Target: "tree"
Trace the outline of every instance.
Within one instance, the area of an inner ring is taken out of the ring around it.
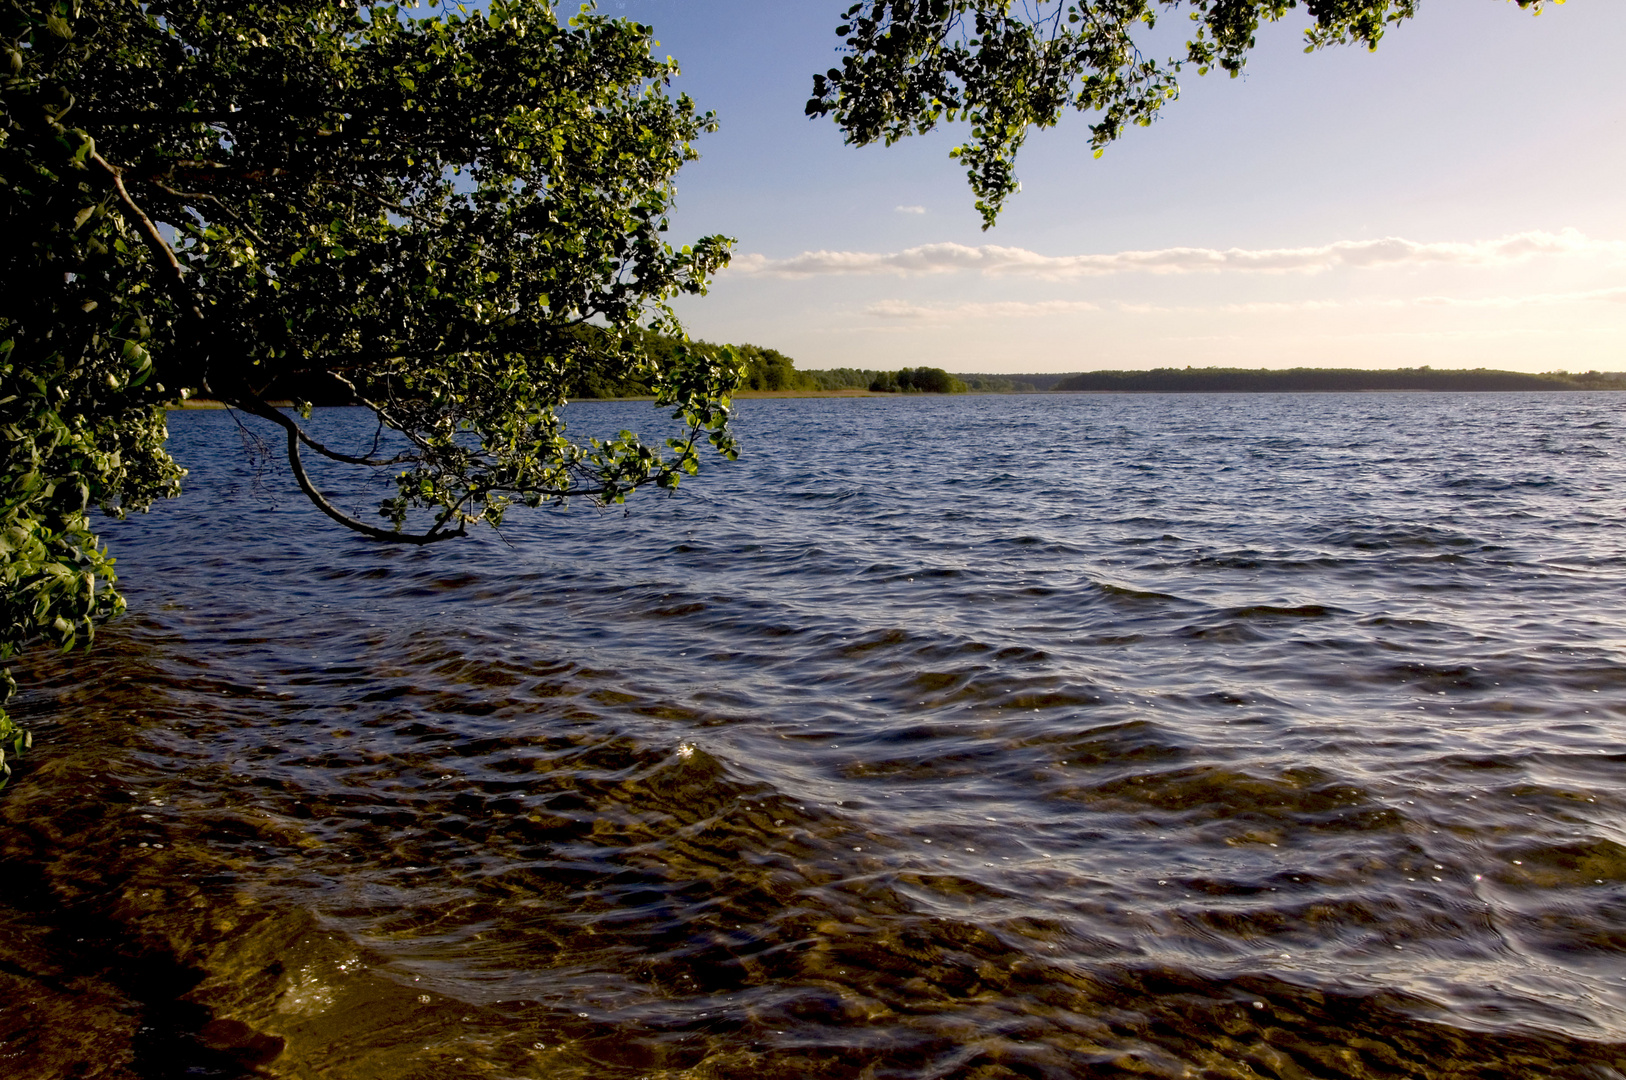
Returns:
[[[499,525],[507,507],[585,498],[616,503],[647,483],[670,489],[697,470],[701,442],[732,458],[728,400],[741,375],[731,351],[678,349],[654,359],[641,346],[649,329],[682,335],[667,302],[678,293],[700,293],[728,257],[729,240],[714,235],[677,249],[664,240],[675,174],[714,119],[666,90],[676,66],[651,56],[650,28],[585,12],[561,25],[546,0],[494,0],[483,13],[415,11],[369,0],[3,0],[0,13],[0,377],[0,660],[27,642],[87,643],[95,622],[121,610],[110,559],[90,525],[92,506],[118,516],[177,492],[183,472],[164,450],[163,403],[202,393],[278,426],[298,485],[330,519],[379,541],[426,544],[461,535],[475,522]],[[557,413],[569,387],[591,373],[642,379],[679,423],[675,436],[650,445],[629,431],[604,442],[573,443]],[[389,451],[327,447],[267,399],[269,387],[328,382],[371,409],[395,440]],[[377,524],[353,518],[327,501],[303,467],[304,453],[398,475]],[[0,711],[0,743],[20,750],[23,736]]]
[[[280,427],[299,487],[332,520],[379,541],[428,544],[464,534],[471,523],[501,524],[506,508],[583,497],[615,503],[646,483],[670,489],[697,470],[700,439],[733,458],[728,401],[746,365],[733,350],[646,347],[656,334],[682,335],[668,300],[700,291],[727,261],[729,241],[716,235],[676,249],[663,240],[675,174],[714,119],[666,90],[676,66],[652,58],[649,28],[585,12],[561,25],[547,0],[492,0],[486,11],[429,13],[371,0],[0,0],[0,434],[0,662],[26,642],[86,643],[97,621],[121,610],[110,558],[89,523],[92,507],[120,515],[177,493],[183,472],[164,450],[164,403],[202,392]],[[1183,65],[1239,73],[1260,22],[1282,19],[1298,0],[862,0],[846,12],[844,65],[816,78],[809,114],[833,115],[854,142],[892,141],[958,119],[971,123],[971,140],[959,148],[987,228],[1016,188],[1013,161],[1030,128],[1054,125],[1066,107],[1102,114],[1090,131],[1098,154],[1130,124],[1148,124],[1175,94]],[[573,443],[556,411],[568,392],[633,384],[649,387],[681,427],[662,444],[627,433],[605,442]],[[268,399],[270,388],[326,386],[369,407],[398,443],[390,453],[328,447]],[[1309,49],[1349,41],[1375,47],[1387,27],[1413,16],[1418,0],[1307,0]],[[362,469],[393,469],[398,485],[373,524],[331,505],[302,466],[306,452]],[[1147,60],[1133,34],[1184,8],[1197,26],[1180,59]],[[763,349],[750,358],[764,385],[783,383],[785,366]],[[25,739],[0,711],[0,749]],[[12,686],[0,668],[0,703]]]
[[[923,366],[918,368],[905,368],[895,372],[879,372],[868,386],[871,392],[937,393],[964,393],[968,391],[967,385],[941,368]]]
[[[1089,130],[1097,158],[1129,125],[1148,126],[1178,93],[1177,76],[1188,64],[1204,75],[1216,67],[1234,77],[1241,73],[1261,22],[1276,22],[1301,5],[1313,21],[1305,32],[1306,52],[1337,44],[1359,43],[1375,50],[1387,28],[1415,16],[1419,0],[1024,0],[861,0],[848,9],[835,33],[847,43],[842,66],[816,76],[807,115],[832,115],[852,144],[891,143],[959,119],[970,124],[970,140],[950,152],[964,163],[985,230],[993,225],[1006,200],[1019,189],[1013,162],[1030,129],[1053,127],[1067,108],[1101,114]],[[1134,40],[1164,18],[1185,11],[1194,27],[1183,56],[1159,61],[1144,54]],[[1548,0],[1513,0],[1538,14]]]
[[[796,370],[792,359],[777,350],[749,344],[740,344],[736,346],[721,346],[705,342],[682,343],[670,338],[662,338],[650,335],[646,346],[653,355],[669,354],[674,348],[684,348],[690,351],[720,357],[724,349],[733,349],[739,360],[741,368],[740,388],[753,391],[784,391],[816,388],[814,381],[805,374]]]

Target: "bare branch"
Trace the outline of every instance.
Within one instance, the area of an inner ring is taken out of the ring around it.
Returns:
[[[462,527],[442,533],[413,534],[379,528],[348,515],[333,505],[316,487],[304,468],[300,455],[301,429],[297,423],[256,396],[245,395],[236,403],[246,411],[283,427],[287,433],[287,451],[290,467],[300,488],[315,506],[333,520],[358,533],[383,542],[420,546],[464,535]]]
[[[329,459],[349,464],[373,467],[383,467],[397,464],[410,463],[419,460],[416,456],[404,453],[385,459],[369,456],[353,456],[331,449],[314,439],[296,424],[299,440],[309,448]]]
[[[263,248],[268,246],[262,236],[242,218],[240,214],[225,201],[209,193],[195,192],[182,192],[165,184],[151,176],[142,178],[148,184],[168,194],[179,201],[207,201],[216,205],[229,216],[258,244]]]
[[[180,306],[202,326],[207,321],[196,296],[186,282],[181,264],[152,221],[134,200],[123,183],[121,170],[111,164],[93,148],[86,157],[107,174],[127,216],[133,219],[146,245],[168,269],[166,276],[168,289]]]
[[[380,204],[404,217],[430,227],[438,227],[441,223],[418,213],[398,203],[384,197],[362,185],[351,182],[340,182],[318,177],[317,182],[329,186],[352,190],[367,196]]]

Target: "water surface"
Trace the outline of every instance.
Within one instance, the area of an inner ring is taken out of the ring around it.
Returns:
[[[36,751],[0,803],[6,859],[25,884],[16,921],[67,1000],[49,1036],[0,1009],[0,1051],[45,1075],[77,1052],[147,1076],[183,1060],[194,1074],[311,1077],[1608,1077],[1626,1075],[1626,453],[1618,395],[1148,395],[744,401],[738,411],[748,454],[668,497],[639,495],[623,510],[515,513],[503,531],[425,550],[390,549],[344,533],[306,505],[282,470],[224,413],[172,414],[172,450],[192,471],[184,499],[107,530],[132,607],[87,656],[30,658],[18,716],[36,730]],[[650,426],[647,404],[582,403],[568,413],[582,431]],[[364,442],[360,416],[335,409],[321,423]],[[366,493],[333,480],[343,505],[366,514]]]

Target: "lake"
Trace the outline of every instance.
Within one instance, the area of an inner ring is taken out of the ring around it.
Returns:
[[[11,944],[0,963],[0,1064],[11,1075],[557,1078],[1559,1077],[1604,1080],[1626,1076],[1626,404],[1618,394],[1443,394],[1052,395],[741,401],[742,460],[615,510],[513,511],[503,531],[426,549],[389,548],[346,533],[309,507],[272,454],[221,411],[171,414],[171,450],[191,471],[184,498],[105,529],[131,606],[87,654],[25,656],[14,713],[36,736],[0,806]],[[565,413],[581,431],[653,428],[647,403],[584,402]],[[340,441],[371,438],[360,414],[333,409],[318,418]],[[332,478],[339,503],[365,513],[367,492]]]

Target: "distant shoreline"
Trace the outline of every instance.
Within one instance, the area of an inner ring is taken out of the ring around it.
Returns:
[[[1626,390],[1626,374],[1591,371],[1580,375],[1557,371],[1537,374],[1486,369],[1343,369],[1319,368],[1266,369],[1187,368],[1144,371],[1099,371],[1061,377],[1050,391],[1217,393],[1499,392]]]
[[[1560,386],[1501,388],[1450,388],[1442,389],[1407,387],[1339,390],[1287,390],[1266,388],[1247,390],[1072,389],[1004,391],[970,391],[955,394],[897,393],[847,390],[741,391],[731,396],[735,400],[790,399],[955,399],[969,397],[988,397],[1123,396],[1165,394],[1221,395],[1229,394],[1278,395],[1289,394],[1508,393],[1626,392],[1626,385],[1613,386]],[[167,411],[204,411],[226,409],[226,404],[212,399],[195,398],[164,405]],[[569,403],[655,401],[652,395],[607,398],[572,398]],[[294,408],[293,401],[274,400],[267,403],[277,408]],[[327,403],[316,407],[348,407],[338,403]]]
[[[1020,386],[1007,389],[967,389],[965,396],[1043,396],[1061,394],[1141,394],[1428,393],[1480,393],[1626,391],[1626,372],[1549,373],[1533,374],[1485,369],[1256,369],[1191,368],[1138,371],[1099,371],[1067,374],[955,375],[969,385],[973,380],[996,380]],[[825,389],[740,390],[733,395],[736,400],[857,398],[956,397],[962,394],[873,391],[859,386]],[[170,410],[204,410],[225,408],[222,403],[204,397],[168,404]],[[648,394],[611,397],[573,397],[570,401],[654,401]],[[268,402],[279,408],[293,407],[293,401],[279,397]],[[316,404],[339,405],[336,400]]]
[[[1626,381],[1618,385],[1595,386],[1575,385],[1502,388],[1498,387],[1472,388],[1387,387],[1348,389],[1278,389],[1274,388],[1195,390],[1133,389],[1064,389],[1001,391],[972,390],[955,394],[907,394],[853,390],[741,391],[732,396],[736,399],[822,398],[871,398],[882,399],[919,398],[1041,396],[1087,396],[1182,393],[1195,394],[1223,394],[1227,393],[1272,394],[1359,393],[1365,394],[1410,393],[1493,393],[1626,391]],[[649,398],[623,398],[619,399],[575,399],[580,400],[653,400]]]

